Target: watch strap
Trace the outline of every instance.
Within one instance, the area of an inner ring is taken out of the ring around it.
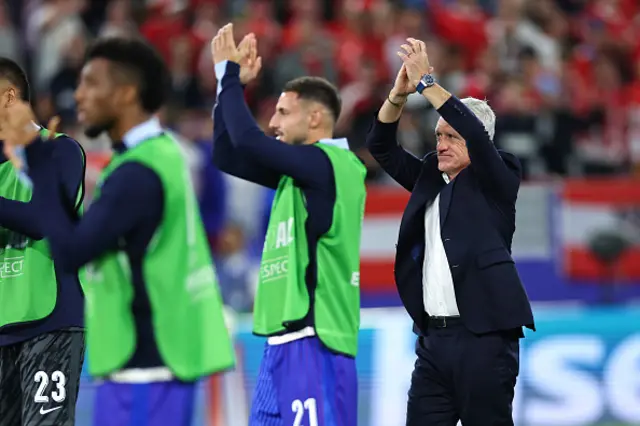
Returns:
[[[434,85],[435,81],[434,77],[430,74],[426,74],[421,77],[421,78],[417,86],[416,87],[416,91],[421,94],[425,89]]]

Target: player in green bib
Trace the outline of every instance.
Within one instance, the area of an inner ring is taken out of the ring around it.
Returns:
[[[170,86],[167,69],[159,55],[146,43],[134,39],[110,38],[97,41],[89,50],[75,95],[78,106],[79,120],[90,138],[106,132],[113,142],[113,157],[99,179],[92,204],[77,224],[62,219],[64,207],[52,197],[43,197],[39,207],[48,213],[38,220],[55,256],[66,269],[75,270],[86,266],[86,305],[85,309],[89,373],[104,380],[95,394],[94,426],[166,425],[191,426],[196,379],[234,367],[234,353],[223,315],[223,306],[186,159],[177,141],[163,129],[155,115],[165,101],[165,89]],[[45,162],[28,157],[28,168],[35,189],[53,195],[59,190],[46,179],[36,177],[36,171],[48,168]]]
[[[75,422],[75,409],[84,355],[83,309],[84,299],[77,272],[65,270],[54,260],[38,223],[37,216],[47,213],[37,208],[37,199],[45,194],[32,188],[26,175],[10,162],[11,158],[0,151],[0,426],[44,426],[48,425],[73,426]],[[66,206],[65,220],[76,220],[81,208],[84,192],[84,152],[76,141],[63,134],[49,134],[33,122],[28,122],[25,131],[33,141],[29,148],[29,155],[46,161],[54,173],[46,175],[59,188],[57,201]],[[7,58],[0,58],[0,141],[11,136],[7,113],[16,103],[29,101],[29,84],[26,76],[18,64]]]
[[[267,136],[259,129],[245,104],[242,87],[258,74],[261,62],[257,55],[255,36],[249,34],[236,49],[231,23],[221,29],[211,45],[220,94],[214,112],[214,162],[222,171],[276,190],[262,256],[260,275],[254,307],[254,334],[268,337],[251,409],[250,426],[274,426],[298,424],[357,426],[357,378],[355,364],[359,323],[359,250],[365,199],[365,166],[350,150],[346,140],[333,138],[334,127],[340,114],[341,104],[336,88],[324,78],[304,77],[289,82],[283,90],[270,123],[275,138]]]

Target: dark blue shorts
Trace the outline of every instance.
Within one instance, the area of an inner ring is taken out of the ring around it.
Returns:
[[[253,399],[249,426],[286,426],[297,425],[330,426],[357,426],[357,376],[355,360],[351,357],[334,353],[327,349],[317,337],[310,337],[279,345],[266,345]]]
[[[193,415],[196,384],[176,381],[139,384],[118,383],[106,381],[99,385],[95,397],[93,426],[191,426]]]

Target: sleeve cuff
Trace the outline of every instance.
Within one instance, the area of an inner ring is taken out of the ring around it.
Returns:
[[[240,68],[239,64],[226,60],[215,64],[214,68],[217,81],[217,95],[219,96],[222,90],[222,84],[223,78],[227,75],[235,75],[239,76]]]
[[[219,97],[219,95],[222,90],[222,80],[225,74],[226,69],[228,61],[223,61],[215,64],[214,68],[215,72],[215,75],[217,79],[217,94]]]

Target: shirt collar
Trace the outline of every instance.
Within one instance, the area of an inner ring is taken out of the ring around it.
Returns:
[[[344,149],[349,150],[349,147],[348,142],[346,138],[331,139],[327,138],[328,139],[322,139],[317,142],[338,147]]]
[[[124,144],[129,150],[145,140],[158,136],[164,132],[157,117],[152,117],[152,118],[135,126],[125,133],[123,140]]]
[[[442,173],[442,176],[446,184],[450,183],[451,180],[450,179],[446,173]]]

